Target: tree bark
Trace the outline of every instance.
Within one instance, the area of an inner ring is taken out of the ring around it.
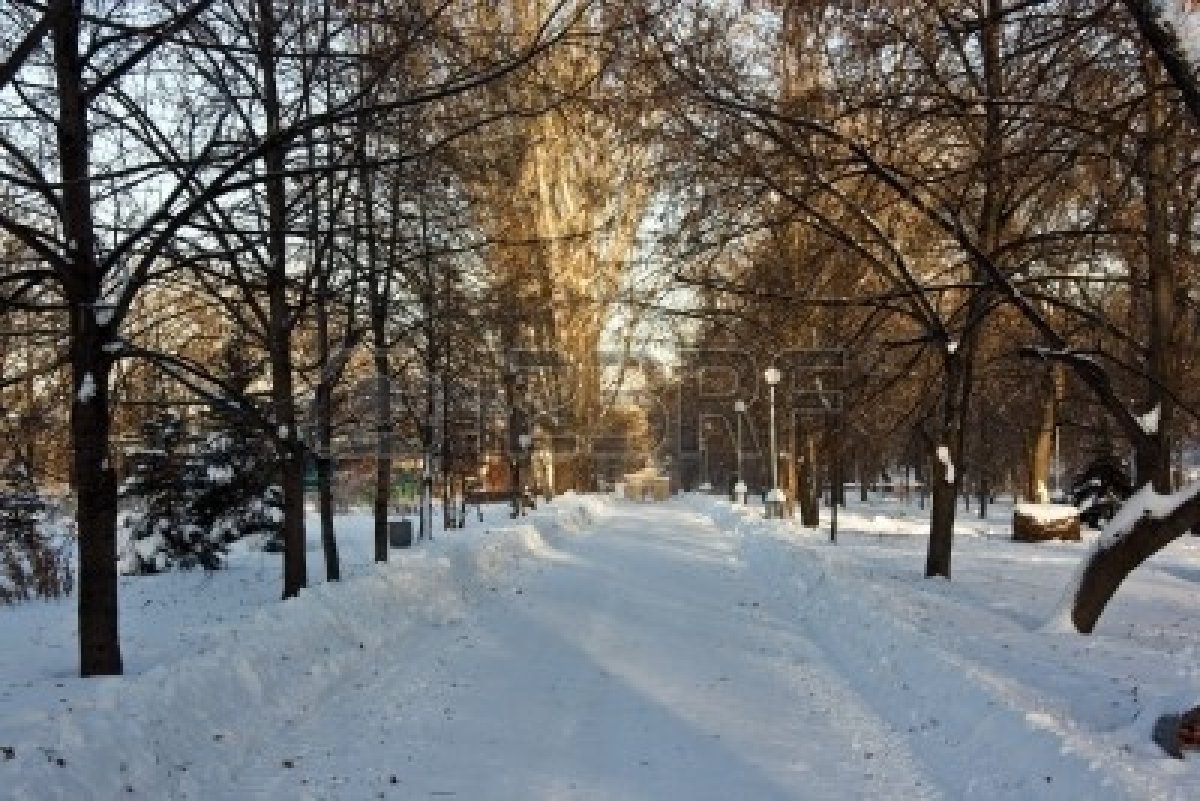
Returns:
[[[319,353],[318,368],[322,377],[316,388],[315,407],[317,431],[316,465],[318,497],[322,547],[325,563],[327,581],[340,581],[340,563],[335,532],[332,496],[333,483],[332,440],[332,380],[327,374],[329,366],[329,340],[327,303],[328,281],[326,272],[318,264],[317,289],[317,333]]]
[[[436,384],[439,361],[437,330],[436,288],[434,282],[432,256],[430,249],[428,210],[425,179],[422,178],[419,203],[421,247],[423,276],[422,299],[424,310],[423,324],[425,343],[425,412],[422,424],[422,458],[420,538],[432,540],[433,526],[434,455],[436,402]]]
[[[72,382],[76,395],[71,407],[74,482],[77,495],[77,528],[79,540],[79,575],[78,600],[80,676],[120,675],[123,671],[119,637],[118,583],[116,546],[117,490],[115,475],[108,461],[110,422],[108,385],[109,367],[94,326],[90,321],[77,326],[72,349]],[[92,318],[92,308],[81,307],[76,317]],[[89,399],[86,387],[93,388]]]
[[[320,533],[327,582],[340,581],[340,563],[334,526],[333,498],[332,421],[332,391],[336,379],[330,366],[329,297],[329,279],[334,266],[332,241],[336,227],[334,204],[335,185],[332,176],[327,183],[330,208],[327,247],[321,248],[321,208],[318,190],[320,183],[314,185],[311,196],[310,219],[315,281],[315,314],[318,355],[317,366],[319,378],[314,394],[314,413],[316,421],[315,459]],[[317,165],[316,149],[312,132],[306,134],[310,165]],[[324,26],[328,26],[329,0],[325,1],[322,18]],[[328,264],[322,264],[322,255],[328,255]],[[306,107],[306,114],[312,110]]]
[[[307,584],[305,548],[303,481],[304,465],[296,423],[286,257],[287,203],[284,178],[285,154],[279,135],[281,128],[281,108],[276,81],[276,25],[272,0],[258,0],[258,56],[263,77],[263,109],[269,146],[264,149],[265,180],[268,232],[268,334],[272,393],[280,467],[283,513],[282,531],[284,572],[283,595],[285,599],[297,595]]]
[[[1144,426],[1147,436],[1135,452],[1135,487],[1151,482],[1158,493],[1170,492],[1170,449],[1167,435],[1173,415],[1173,402],[1177,356],[1174,340],[1174,331],[1176,283],[1170,245],[1168,170],[1166,147],[1166,109],[1161,90],[1152,90],[1146,102],[1147,125],[1145,147],[1144,201],[1146,218],[1147,277],[1149,286],[1147,410],[1159,418],[1151,431]],[[1161,77],[1160,69],[1147,59],[1147,83],[1153,87]]]
[[[956,513],[957,479],[953,464],[947,464],[945,460],[938,458],[943,449],[950,454],[955,452],[953,438],[945,435],[935,447],[934,462],[935,467],[930,476],[932,486],[931,497],[930,532],[925,573],[926,577],[940,576],[950,579],[953,527]]]
[[[382,315],[373,314],[372,327],[375,339],[374,350],[374,360],[376,384],[376,399],[375,410],[377,433],[376,474],[373,506],[374,524],[374,557],[376,562],[388,562],[388,536],[387,527],[392,468],[392,422],[390,368],[386,345],[383,341]]]
[[[800,468],[797,490],[801,517],[801,524],[806,527],[815,528],[819,526],[819,512],[818,495],[816,489],[817,453],[816,436],[806,432],[799,439],[797,443]]]
[[[1092,632],[1100,616],[1115,593],[1130,573],[1150,557],[1182,535],[1191,527],[1200,524],[1200,493],[1196,493],[1169,516],[1161,519],[1146,516],[1140,519],[1129,532],[1111,544],[1100,547],[1092,554],[1075,595],[1071,615],[1072,622],[1079,633],[1088,634]]]
[[[1200,65],[1190,63],[1182,51],[1177,36],[1166,28],[1153,0],[1123,0],[1145,41],[1153,51],[1179,92],[1193,119],[1193,124],[1200,129],[1200,78],[1197,74]]]
[[[393,431],[390,364],[387,332],[388,300],[390,293],[390,281],[379,261],[374,202],[374,180],[367,162],[366,120],[360,120],[356,150],[360,166],[359,178],[366,249],[366,265],[370,288],[370,307],[375,385],[376,466],[373,499],[374,558],[376,562],[387,562],[389,557],[388,519],[393,467]]]
[[[120,645],[116,545],[117,484],[107,458],[111,420],[108,385],[112,359],[103,351],[112,321],[101,322],[96,315],[103,275],[95,255],[95,235],[92,208],[87,106],[79,50],[80,13],[77,4],[69,4],[54,17],[52,32],[59,111],[57,138],[62,183],[61,210],[69,277],[64,288],[71,306],[70,351],[74,397],[71,407],[72,477],[77,496],[77,530],[79,541],[79,573],[78,606],[80,675],[120,675],[123,669]]]
[[[986,302],[981,290],[976,289],[968,297],[966,319],[961,340],[947,355],[942,414],[937,440],[934,444],[934,466],[930,536],[925,575],[950,578],[953,529],[956,512],[956,503],[963,477],[965,437],[978,325]],[[1000,0],[986,0],[981,41],[985,99],[983,140],[980,157],[983,174],[983,196],[977,225],[980,244],[990,259],[998,251],[1002,224],[1001,192],[1003,181],[1003,136],[1000,100],[1003,94],[1001,39],[1002,8]],[[950,459],[939,459],[939,448],[947,449],[941,455]],[[979,267],[972,264],[972,271],[977,272]]]
[[[1045,365],[1045,372],[1038,388],[1036,428],[1031,432],[1027,445],[1027,478],[1025,492],[1025,499],[1032,503],[1047,503],[1049,499],[1049,483],[1054,445],[1054,435],[1056,422],[1057,388],[1056,375],[1057,365]]]
[[[970,382],[966,362],[971,346],[963,342],[956,352],[947,356],[939,431],[932,445],[931,498],[930,531],[925,572],[926,577],[940,576],[946,578],[951,578],[951,558],[956,505],[961,479],[961,463],[963,448],[962,426],[966,412],[966,390]]]
[[[1158,493],[1170,492],[1170,447],[1167,433],[1172,411],[1178,355],[1174,346],[1175,292],[1175,273],[1169,242],[1164,100],[1160,90],[1152,90],[1147,102],[1144,170],[1144,199],[1146,219],[1147,278],[1149,286],[1148,355],[1147,395],[1149,411],[1158,410],[1155,426],[1142,426],[1144,434],[1135,441],[1134,487],[1150,486]],[[1096,550],[1089,558],[1079,581],[1071,617],[1078,631],[1090,634],[1103,610],[1128,575],[1144,561],[1200,521],[1200,497],[1194,497],[1164,521],[1145,516],[1116,542]],[[1158,66],[1145,58],[1147,84],[1153,87],[1159,82]]]

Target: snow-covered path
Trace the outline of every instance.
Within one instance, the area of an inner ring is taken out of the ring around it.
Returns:
[[[1155,716],[1200,699],[1193,595],[1200,578],[1200,543],[1181,542],[1140,571],[1092,638],[1041,629],[1087,543],[1027,545],[1008,541],[1004,510],[984,522],[964,517],[958,528],[955,583],[924,580],[919,573],[927,524],[921,512],[891,501],[846,512],[839,545],[828,544],[828,532],[761,518],[761,511],[695,495],[648,507],[596,496],[566,496],[514,525],[497,506],[471,525],[374,565],[369,516],[339,517],[347,580],[315,586],[285,604],[277,601],[278,558],[240,547],[224,571],[125,580],[121,598],[131,670],[121,679],[71,679],[71,621],[66,605],[25,606],[0,617],[0,642],[26,642],[26,650],[0,650],[0,799],[192,799],[522,799],[1005,799],[1187,799],[1200,797],[1197,764],[1166,759],[1149,738]],[[311,530],[309,561],[320,562]]]
[[[849,798],[1019,798],[1124,797],[1052,731],[1042,731],[1023,706],[1004,704],[1004,694],[935,640],[914,643],[914,626],[826,581],[820,555],[780,537],[765,536],[761,522],[741,531],[735,516],[714,523],[708,502],[677,501],[663,506],[612,505],[572,511],[589,519],[565,533],[550,515],[539,524],[554,550],[487,588],[455,623],[421,632],[385,663],[364,660],[360,674],[266,744],[221,790],[207,786],[204,797],[263,798],[453,797],[498,799]]]
[[[899,738],[888,733],[784,608],[775,609],[755,566],[742,559],[738,539],[722,533],[706,518],[671,504],[666,507],[618,507],[599,534],[553,538],[559,555],[520,572],[514,585],[497,587],[460,622],[437,630],[357,679],[276,739],[216,798],[293,798],[444,797],[503,799],[663,799],[933,797]]]

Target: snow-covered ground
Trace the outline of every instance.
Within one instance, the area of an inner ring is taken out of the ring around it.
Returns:
[[[1187,538],[1153,559],[1121,591],[1091,638],[1044,627],[1087,544],[1012,544],[1004,506],[987,522],[961,513],[952,582],[922,579],[926,521],[915,507],[879,502],[841,513],[839,540],[708,497],[686,496],[661,505],[640,505],[589,496],[566,496],[513,525],[496,506],[488,518],[372,565],[370,520],[361,514],[338,518],[347,579],[323,586],[314,524],[309,563],[315,587],[281,604],[278,556],[238,550],[228,570],[123,579],[123,644],[128,676],[77,680],[72,601],[0,608],[0,799],[139,799],[482,799],[1199,798],[1200,763],[1165,758],[1148,739],[1156,715],[1200,704],[1200,619],[1194,614],[1200,546]]]

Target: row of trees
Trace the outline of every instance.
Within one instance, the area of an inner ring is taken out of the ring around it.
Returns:
[[[826,449],[872,451],[878,463],[903,457],[915,441],[932,484],[932,518],[926,575],[950,577],[954,512],[968,477],[985,487],[1001,466],[1024,473],[1034,500],[1044,482],[1055,423],[1072,420],[1078,437],[1132,452],[1134,486],[1170,492],[1172,446],[1195,434],[1199,398],[1195,395],[1198,117],[1188,101],[1197,73],[1180,42],[1146,4],[1128,3],[1130,14],[1110,2],[923,2],[872,4],[766,2],[752,9],[694,7],[688,21],[656,30],[654,41],[678,87],[677,142],[703,154],[712,180],[685,188],[694,221],[680,245],[684,275],[713,311],[701,328],[703,342],[716,347],[756,341],[764,364],[785,347],[842,347],[859,356],[844,385],[850,437],[826,437]],[[1200,520],[1200,499],[1189,493],[1162,504],[1095,551],[1074,595],[1072,618],[1079,631],[1089,631],[1127,572]],[[1028,445],[998,466],[1006,441]]]
[[[916,453],[935,481],[927,574],[949,577],[954,509],[968,479],[982,492],[1015,466],[1036,496],[1045,478],[1049,437],[1068,409],[1093,438],[1129,446],[1137,484],[1168,490],[1171,447],[1192,431],[1197,177],[1196,66],[1156,4],[1086,0],[923,0],[878,4],[777,0],[737,3],[580,0],[304,0],[287,4],[217,0],[8,0],[0,3],[0,223],[4,425],[31,464],[54,469],[54,451],[37,446],[65,405],[71,410],[68,472],[77,498],[81,672],[120,673],[116,574],[118,441],[168,404],[202,401],[270,444],[281,501],[285,598],[305,586],[303,500],[305,464],[316,463],[326,574],[338,577],[331,488],[339,433],[367,428],[375,462],[376,558],[387,559],[386,515],[399,440],[411,434],[422,452],[422,529],[428,532],[434,469],[465,474],[482,445],[446,447],[455,413],[494,423],[510,438],[535,426],[547,437],[571,432],[576,454],[559,481],[586,488],[608,404],[601,349],[631,349],[648,311],[669,311],[697,346],[755,349],[764,365],[782,348],[818,345],[856,354],[838,381],[846,403],[840,426],[806,426],[792,450],[804,487],[853,447],[882,463]],[[1088,631],[1122,576],[1200,517],[1200,500],[1189,496],[1097,552],[1076,598],[1075,625]],[[572,370],[524,371],[520,353],[558,349]]]
[[[433,451],[450,409],[502,385],[506,354],[529,345],[533,324],[514,299],[539,273],[511,267],[545,248],[536,231],[522,234],[504,197],[506,173],[523,176],[530,158],[510,145],[525,137],[528,152],[552,146],[537,129],[545,114],[585,96],[611,62],[622,31],[621,13],[589,2],[366,2],[236,3],[219,0],[145,3],[11,0],[0,7],[6,57],[0,70],[0,178],[5,186],[0,211],[6,258],[0,286],[6,323],[5,406],[32,416],[42,403],[51,428],[58,404],[70,404],[70,478],[77,501],[81,672],[85,675],[121,672],[117,617],[117,436],[133,431],[160,406],[199,401],[235,417],[272,445],[281,501],[285,598],[305,587],[303,485],[306,462],[317,466],[327,573],[339,574],[329,489],[338,423],[363,428],[361,399],[338,397],[361,376],[374,374],[372,428],[378,469],[376,557],[384,560],[396,417],[406,410],[418,421],[426,510],[432,486]],[[231,346],[245,362],[240,372],[220,368]],[[394,409],[396,398],[419,398],[420,409]],[[560,228],[553,233],[564,241],[588,233]],[[604,206],[603,185],[591,191],[592,203]],[[598,211],[585,224],[609,224]]]

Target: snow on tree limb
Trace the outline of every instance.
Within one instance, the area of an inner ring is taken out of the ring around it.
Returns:
[[[1122,0],[1125,6],[1133,18],[1142,36],[1158,58],[1191,114],[1195,125],[1200,127],[1200,3],[1195,0]]]
[[[1154,4],[1162,20],[1171,26],[1179,43],[1182,52],[1194,70],[1200,62],[1200,4],[1194,0],[1155,0]]]
[[[1139,520],[1146,518],[1164,520],[1181,508],[1184,504],[1200,495],[1200,481],[1184,487],[1175,493],[1167,494],[1158,494],[1149,483],[1139,490],[1120,506],[1113,518],[1106,524],[1101,534],[1099,547],[1108,547],[1128,534]]]
[[[1124,558],[1134,559],[1138,565],[1200,521],[1200,482],[1194,482],[1173,493],[1161,495],[1148,483],[1123,503],[1103,529],[1093,550],[1081,562],[1067,585],[1058,606],[1041,630],[1089,633],[1095,617],[1089,614],[1090,624],[1079,625],[1080,595],[1085,577],[1095,563],[1108,557],[1119,550],[1125,549]]]
[[[937,459],[944,469],[944,480],[950,484],[954,483],[955,477],[955,467],[951,457],[949,448],[945,445],[939,445],[936,450]]]

